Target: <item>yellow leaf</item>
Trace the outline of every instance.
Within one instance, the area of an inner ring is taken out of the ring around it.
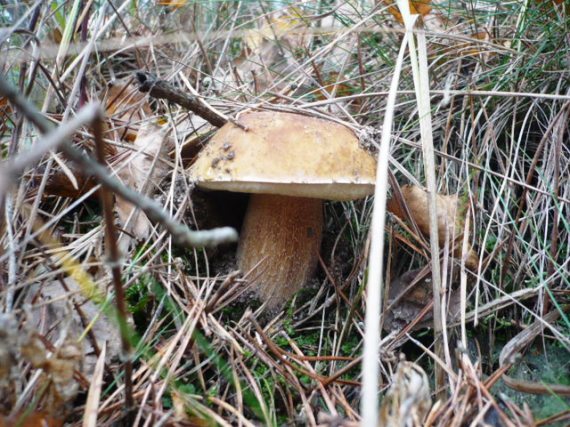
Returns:
[[[445,195],[437,194],[437,213],[438,235],[440,247],[445,245],[448,236],[455,245],[454,256],[459,257],[462,255],[462,249],[461,240],[463,237],[465,215],[467,208],[466,204],[461,200],[457,194],[453,195]],[[430,224],[428,206],[428,193],[418,186],[409,185],[401,186],[401,190],[404,206],[399,203],[396,197],[392,197],[387,204],[387,209],[392,213],[403,220],[407,220],[405,205],[412,219],[416,224],[420,232],[427,237],[430,235]],[[475,268],[477,261],[477,256],[474,250],[469,246],[466,263],[469,268]]]
[[[156,0],[156,5],[161,6],[165,6],[175,8],[180,8],[186,5],[187,4],[187,0]]]
[[[247,31],[244,37],[244,40],[248,48],[255,53],[257,54],[264,40],[275,41],[282,39],[285,36],[292,31],[306,25],[305,24],[302,13],[298,8],[290,7],[278,16],[271,16],[267,19],[263,20],[262,26],[258,29],[251,29]]]
[[[417,14],[422,16],[426,16],[430,13],[432,9],[431,4],[431,0],[409,0],[410,12],[412,14]],[[404,24],[403,18],[398,8],[393,1],[387,0],[383,0],[383,3],[389,5],[388,10],[396,19],[399,23]]]

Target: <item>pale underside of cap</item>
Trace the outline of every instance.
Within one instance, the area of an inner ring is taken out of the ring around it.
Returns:
[[[297,114],[267,111],[243,114],[239,118],[239,123],[247,127],[246,131],[230,123],[223,126],[211,140],[190,169],[191,178],[202,188],[249,193],[272,194],[333,200],[353,200],[374,193],[376,162],[373,156],[359,146],[358,139],[351,130],[339,124],[329,121]]]

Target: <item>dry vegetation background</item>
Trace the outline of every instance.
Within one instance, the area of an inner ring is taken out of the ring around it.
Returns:
[[[359,417],[367,268],[370,262],[384,263],[384,313],[380,360],[381,425],[420,425],[565,426],[570,422],[570,301],[570,21],[567,1],[411,1],[412,11],[421,14],[426,36],[436,180],[441,205],[459,214],[442,215],[441,232],[464,234],[467,251],[441,241],[444,323],[441,354],[434,346],[430,261],[429,229],[420,224],[427,218],[426,183],[418,110],[409,52],[403,57],[390,146],[390,199],[385,231],[384,259],[369,260],[370,221],[375,199],[325,204],[326,225],[318,273],[312,282],[279,312],[269,316],[242,294],[248,280],[235,270],[235,243],[205,249],[180,243],[181,224],[200,231],[225,226],[240,227],[246,201],[241,195],[201,192],[184,172],[218,125],[251,108],[311,113],[337,120],[355,130],[368,150],[378,151],[390,85],[405,30],[402,16],[390,1],[173,1],[0,0],[0,209],[0,426],[121,425],[201,426],[206,425],[356,425]],[[107,163],[109,172],[133,190],[138,205],[146,195],[164,209],[165,218],[135,210],[124,193],[101,191],[102,176],[73,147]],[[155,77],[199,106],[205,114],[139,91],[139,79]],[[231,237],[223,231],[206,237],[215,240]],[[93,101],[101,102],[103,121]]]

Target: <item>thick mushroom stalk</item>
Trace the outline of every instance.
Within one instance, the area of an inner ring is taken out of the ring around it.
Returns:
[[[242,229],[238,252],[238,264],[244,274],[249,273],[250,281],[254,283],[258,295],[269,310],[278,308],[307,283],[314,273],[317,265],[323,225],[322,201],[318,199],[274,195],[252,194]]]

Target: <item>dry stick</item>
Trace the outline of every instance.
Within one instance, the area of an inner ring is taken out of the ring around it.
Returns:
[[[93,119],[95,110],[92,105],[83,109],[71,120],[51,133],[47,135],[31,149],[24,152],[16,157],[5,162],[0,167],[0,212],[5,214],[5,205],[8,209],[10,205],[5,199],[10,183],[18,179],[27,167],[40,161],[45,153],[57,147],[61,142],[71,138],[76,129],[88,123]],[[3,230],[4,217],[8,222],[10,219],[7,210],[5,215],[0,213],[0,231]],[[8,294],[7,308],[11,306],[11,289]],[[0,77],[0,93],[6,85]],[[26,113],[22,111],[22,117],[26,117]],[[10,234],[10,225],[6,229]],[[16,91],[9,86],[8,89]],[[48,121],[47,125],[50,125]]]
[[[117,236],[114,222],[113,205],[113,197],[108,188],[102,187],[100,194],[104,212],[106,249],[108,253],[115,294],[121,342],[122,357],[124,362],[125,400],[125,404],[126,422],[131,426],[133,419],[134,403],[132,391],[132,364],[131,355],[132,351],[127,323],[127,310],[125,300],[125,294],[121,278],[121,272],[120,253],[117,246]],[[106,168],[105,155],[105,150],[103,138],[103,112],[98,108],[93,124],[93,130],[96,152],[98,160],[102,167]]]
[[[103,377],[105,365],[106,344],[104,343],[101,353],[98,357],[89,388],[83,418],[83,422],[82,427],[96,427],[97,423],[97,417],[102,387],[103,385]]]
[[[124,185],[118,180],[109,174],[108,170],[81,150],[68,143],[66,139],[61,139],[54,143],[54,148],[59,147],[66,156],[84,169],[87,173],[92,175],[105,187],[142,210],[152,222],[159,223],[163,225],[179,245],[187,245],[195,247],[213,246],[218,244],[237,241],[238,236],[236,231],[229,227],[225,227],[202,231],[192,231],[184,225],[178,222],[163,210],[162,206],[150,198],[146,197]],[[23,115],[39,128],[42,133],[47,133],[52,129],[52,125],[24,96],[19,93],[2,78],[0,78],[0,94],[6,96],[11,103],[22,111]],[[68,129],[60,130],[64,136],[72,130]],[[20,156],[12,161],[20,166]],[[0,196],[2,196],[4,188],[0,188]],[[86,106],[95,110],[100,107],[94,107]],[[31,155],[24,152],[21,156]],[[66,128],[67,123],[59,127]],[[6,172],[0,172],[1,177]]]
[[[17,181],[26,168],[39,162],[47,152],[57,149],[62,142],[68,140],[76,133],[78,129],[92,122],[95,117],[98,110],[98,106],[94,104],[88,104],[77,113],[77,115],[44,137],[30,149],[13,158],[8,160],[4,163],[1,172],[4,179],[0,180],[0,193],[5,192],[10,182]]]
[[[197,97],[182,92],[166,81],[157,79],[154,75],[144,72],[137,72],[135,74],[139,84],[139,90],[144,93],[148,92],[151,97],[159,99],[163,99],[181,106],[193,112],[207,121],[214,126],[221,127],[228,122],[228,119],[215,112],[209,108]]]
[[[549,324],[555,321],[564,313],[570,312],[570,304],[559,308],[556,308],[539,318],[509,341],[502,349],[499,358],[499,366],[501,367],[513,364],[515,356],[522,351],[524,347],[528,346]],[[565,385],[555,384],[546,384],[516,379],[504,374],[502,378],[507,386],[515,390],[533,394],[557,394],[566,396],[570,396],[570,387]]]
[[[535,424],[538,427],[544,426],[544,425],[548,426],[554,424],[552,423],[566,421],[570,420],[570,410],[565,410],[561,412],[544,419],[536,421]]]

